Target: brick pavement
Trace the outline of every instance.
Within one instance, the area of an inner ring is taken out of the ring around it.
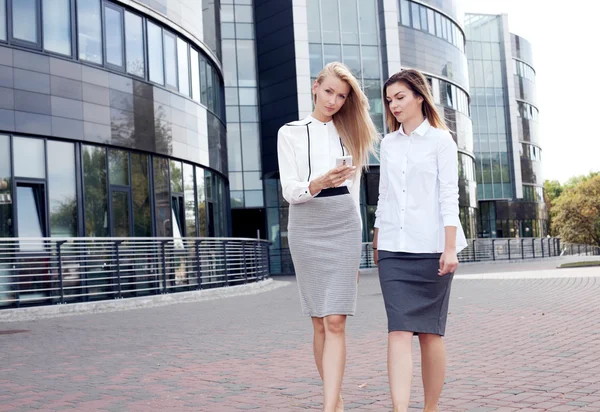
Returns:
[[[297,290],[292,278],[277,279],[290,284],[276,290],[248,296],[135,310],[0,324],[0,411],[59,410],[96,411],[287,411],[320,410],[320,383],[312,358],[310,321],[300,316]],[[450,412],[561,411],[600,411],[600,275],[598,268],[559,270],[571,277],[547,279],[498,279],[478,280],[456,279],[453,286],[446,340],[449,360],[446,386],[442,397],[441,410]],[[361,277],[358,314],[348,322],[348,362],[343,391],[347,410],[368,411],[389,411],[391,406],[386,373],[386,319],[376,274],[370,273]],[[415,338],[412,410],[418,411],[421,399],[418,345]]]

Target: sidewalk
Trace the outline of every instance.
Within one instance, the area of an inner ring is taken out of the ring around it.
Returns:
[[[276,279],[286,285],[267,292],[223,299],[98,314],[81,315],[24,322],[0,323],[1,362],[0,367],[0,411],[59,410],[90,411],[190,411],[224,412],[249,410],[264,411],[319,411],[321,385],[313,362],[310,321],[300,316],[297,288],[292,277]],[[515,273],[535,269],[535,265],[514,265],[509,273],[493,275],[490,279],[458,278],[454,280],[447,331],[448,371],[440,410],[445,412],[538,411],[600,411],[600,268],[560,269],[561,278],[521,279]],[[372,271],[361,275],[358,314],[348,321],[348,364],[343,390],[347,410],[391,411],[386,372],[386,319],[377,277]],[[419,353],[415,338],[413,394],[413,411],[419,411],[422,392],[420,388]],[[492,271],[494,265],[481,265],[479,273]],[[474,273],[475,265],[469,265],[468,273]]]

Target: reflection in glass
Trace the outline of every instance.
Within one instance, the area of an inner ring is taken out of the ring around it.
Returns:
[[[142,18],[129,12],[125,12],[125,23],[127,63],[127,72],[140,77],[144,77],[145,72],[144,61],[143,26]]]
[[[340,26],[339,17],[338,0],[321,0],[321,21],[327,22],[322,26],[323,43],[340,43]]]
[[[362,45],[378,45],[377,17],[376,2],[375,0],[370,0],[368,1],[359,1],[360,30],[361,42]]]
[[[168,159],[157,157],[153,157],[154,173],[155,210],[156,230],[156,237],[171,237],[172,233],[171,218],[171,210],[169,196]]]
[[[37,1],[35,0],[19,0],[17,1],[13,1],[12,6],[13,36],[16,39],[34,43],[38,43],[37,16],[38,18]]]
[[[71,56],[71,39],[70,0],[43,0],[43,26],[44,48],[45,50]]]
[[[19,237],[28,238],[38,238],[45,237],[44,222],[44,199],[41,185],[32,185],[22,186],[17,186],[18,224]]]
[[[191,73],[192,98],[200,104],[200,85],[199,62],[198,58],[199,58],[198,52],[194,49],[190,48]]]
[[[342,38],[342,43],[346,45],[347,44],[359,45],[358,21],[358,13],[355,0],[352,0],[347,2],[340,10],[341,16]]]
[[[202,15],[203,40],[221,60],[221,33],[220,26],[222,10],[225,6],[221,6],[219,0],[202,0]],[[200,0],[196,0],[197,3],[200,3]]]
[[[148,21],[147,25],[148,45],[149,79],[154,82],[160,84],[164,84],[163,57],[163,48],[162,29],[158,26]]]
[[[112,236],[117,237],[126,237],[130,236],[130,221],[129,200],[129,196],[128,192],[122,191],[112,191],[112,197],[113,231]]]
[[[165,71],[166,85],[176,88],[178,87],[177,78],[177,57],[176,40],[175,36],[168,32],[164,31],[164,38],[163,36],[164,44],[164,51]]]
[[[198,236],[202,237],[207,235],[206,216],[205,184],[204,171],[201,167],[196,167],[196,184],[197,206],[198,232]]]
[[[369,46],[362,46],[363,75],[365,79],[380,79],[379,51],[377,47]]]
[[[223,54],[223,65],[225,84],[227,86],[237,86],[237,61],[235,45],[235,40],[225,40],[222,42]]]
[[[254,87],[257,85],[256,80],[256,70],[255,53],[254,40],[237,40],[237,62],[244,62],[238,68],[238,72],[239,86],[244,87]]]
[[[12,212],[12,200],[11,189],[12,185],[10,159],[10,137],[5,135],[0,135],[0,237],[13,237]]]
[[[106,150],[100,147],[84,145],[82,147],[84,182],[84,201],[85,219],[85,235],[88,237],[104,237],[108,236],[108,230],[107,221],[108,221],[107,192]]]
[[[359,46],[351,46],[343,45],[343,63],[347,65],[355,76],[356,76],[360,79],[362,77],[361,70],[360,50]]]
[[[45,169],[45,165],[44,140],[38,139],[19,137],[14,137],[13,140],[14,170],[15,176],[31,178],[45,178],[46,174]]]
[[[194,172],[194,166],[190,164],[184,163],[183,169],[184,175],[184,191],[185,213],[186,237],[196,237],[196,215],[195,206],[196,198],[194,188],[195,181]]]
[[[321,26],[320,21],[319,0],[307,0],[307,13],[308,35],[308,39],[309,43],[321,43]]]
[[[77,26],[79,31],[78,35],[79,49],[79,58],[94,63],[102,64],[102,30],[100,20],[100,0],[77,0]]]
[[[171,168],[170,171],[171,187],[171,191],[177,193],[183,193],[183,180],[182,182],[183,176],[182,163],[179,161],[170,160],[170,164]]]
[[[259,136],[258,123],[241,123],[241,135],[244,170],[249,171],[260,170],[260,154],[259,147],[260,149]]]
[[[131,153],[131,167],[133,207],[134,231],[133,235],[137,237],[147,237],[152,236],[150,200],[149,179],[149,165],[148,156],[143,154]]]
[[[179,74],[179,91],[187,96],[191,95],[190,94],[189,69],[188,46],[186,42],[180,38],[178,38],[177,41],[178,62]]]
[[[7,37],[6,36],[6,0],[0,0],[0,40],[6,41]],[[2,236],[1,232],[0,231],[0,236]]]
[[[207,86],[208,88],[207,81],[207,63],[204,57],[200,55],[200,76],[201,98],[201,103],[205,105],[207,105]]]
[[[261,208],[264,207],[263,193],[261,189],[256,191],[246,191],[244,192],[245,204],[246,207],[257,207]]]
[[[105,28],[106,50],[106,62],[119,67],[123,67],[123,32],[122,13],[114,8],[105,5],[105,14],[104,18]]]
[[[110,185],[116,185],[129,186],[129,164],[128,153],[124,151],[119,150],[109,149],[109,173]]]
[[[408,0],[400,0],[401,14],[401,21],[402,25],[410,27],[410,4]]]
[[[242,154],[240,138],[240,127],[239,123],[235,122],[233,123],[228,123],[227,132],[227,139],[228,159],[229,169],[232,171],[242,171]],[[228,121],[230,120],[228,117]]]
[[[322,47],[320,43],[316,44],[309,44],[310,73],[311,77],[316,78],[323,67],[323,58]]]
[[[232,208],[243,208],[245,207],[244,196],[244,192],[242,191],[231,190],[230,193],[230,203]]]
[[[74,145],[70,143],[48,140],[48,181],[50,224],[50,235],[53,237],[73,237],[77,236],[77,203],[76,190],[75,157]]]
[[[341,61],[341,46],[339,45],[331,45],[327,44],[323,46],[323,51],[324,63],[325,65],[331,62],[337,61]]]

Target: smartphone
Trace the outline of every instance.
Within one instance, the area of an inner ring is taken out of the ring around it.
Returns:
[[[352,166],[352,156],[344,156],[336,158],[336,167],[343,166]]]

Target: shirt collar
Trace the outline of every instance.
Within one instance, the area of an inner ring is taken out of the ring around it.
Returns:
[[[431,126],[427,118],[425,118],[425,119],[412,133],[420,136],[423,136],[428,132],[431,127]],[[401,124],[400,123],[399,133],[400,135],[407,136],[403,129],[403,125]]]

